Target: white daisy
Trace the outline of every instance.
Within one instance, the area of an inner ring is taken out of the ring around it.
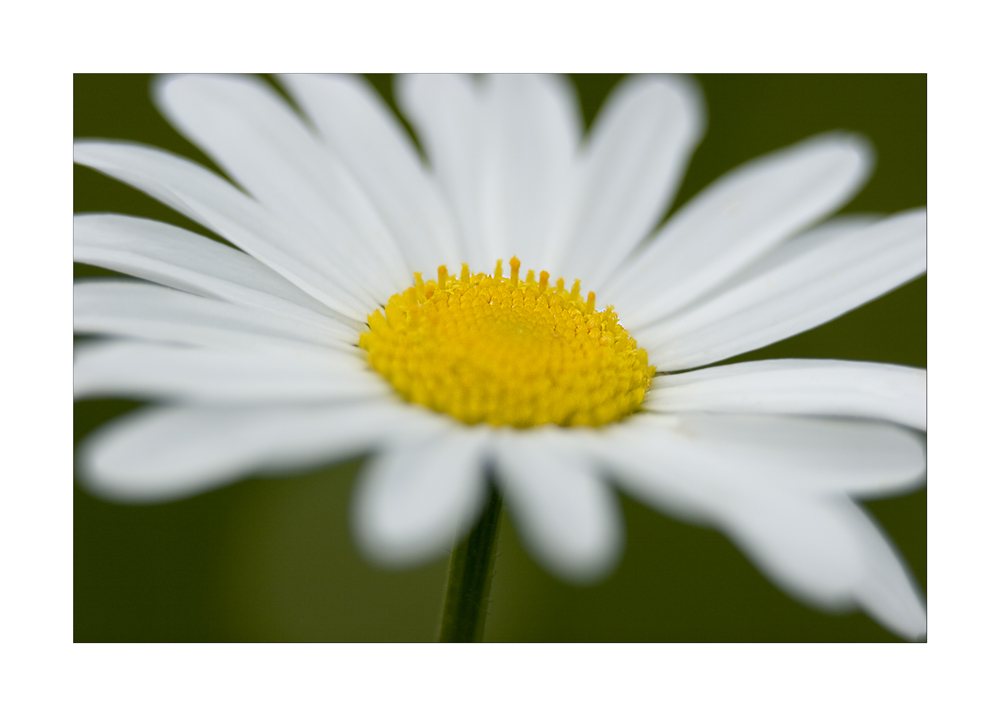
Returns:
[[[402,128],[367,83],[352,77],[291,76],[280,79],[305,119],[262,80],[200,76],[164,79],[155,86],[155,100],[169,121],[216,162],[234,183],[180,156],[125,142],[77,141],[74,160],[139,188],[228,240],[237,249],[167,224],[115,214],[75,217],[75,259],[145,280],[84,280],[75,287],[75,329],[110,337],[82,345],[75,357],[76,397],[123,396],[161,401],[97,430],[85,446],[81,472],[89,490],[119,501],[153,501],[184,497],[260,471],[293,470],[372,452],[357,487],[354,527],[358,543],[374,560],[399,566],[437,558],[470,529],[484,507],[492,474],[526,547],[546,568],[570,581],[602,578],[618,561],[624,544],[616,488],[674,516],[721,529],[772,581],[803,601],[825,609],[861,608],[889,629],[911,639],[925,633],[924,602],[899,555],[856,499],[914,490],[924,484],[925,371],[901,366],[831,360],[772,360],[701,368],[813,328],[925,272],[925,213],[922,208],[883,218],[841,217],[818,223],[847,203],[867,180],[872,160],[865,140],[845,133],[824,134],[754,160],[721,177],[651,234],[674,194],[705,126],[698,89],[682,78],[640,77],[620,83],[585,138],[575,100],[565,81],[547,76],[402,76],[397,96],[427,155],[426,165]]]

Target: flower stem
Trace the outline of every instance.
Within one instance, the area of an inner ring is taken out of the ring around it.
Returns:
[[[489,499],[481,517],[468,536],[457,545],[452,555],[446,591],[439,642],[478,642],[482,640],[492,577],[501,506],[501,497],[495,488],[491,487]]]

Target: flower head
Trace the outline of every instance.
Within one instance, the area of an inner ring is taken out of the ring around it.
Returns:
[[[524,543],[540,562],[569,581],[594,581],[615,567],[623,545],[616,487],[668,513],[722,529],[777,585],[824,609],[858,605],[895,632],[914,638],[925,632],[925,609],[904,564],[855,498],[914,489],[924,481],[924,371],[899,366],[819,360],[760,361],[701,368],[815,327],[924,272],[925,214],[919,209],[878,220],[846,217],[818,223],[845,204],[866,181],[872,161],[866,141],[845,133],[821,135],[745,164],[719,179],[654,231],[704,130],[698,89],[682,78],[642,77],[621,84],[584,139],[573,97],[556,77],[406,76],[398,86],[399,99],[421,142],[428,164],[370,88],[353,77],[290,76],[281,81],[305,118],[265,84],[254,79],[200,76],[164,79],[154,93],[164,115],[218,164],[233,181],[164,151],[121,142],[78,141],[75,160],[140,188],[229,241],[236,249],[166,224],[121,215],[80,215],[75,220],[75,258],[145,280],[80,282],[76,289],[76,330],[113,337],[78,349],[75,366],[76,395],[120,395],[164,401],[111,424],[89,440],[83,474],[91,490],[121,500],[161,500],[205,490],[262,469],[291,469],[373,452],[357,487],[354,530],[365,553],[386,564],[409,564],[437,556],[473,524],[486,499],[488,473],[496,480]]]
[[[568,292],[561,277],[553,288],[548,285],[549,274],[543,270],[537,283],[531,270],[526,280],[519,280],[520,261],[513,257],[510,277],[504,277],[500,260],[493,275],[470,273],[466,263],[460,276],[449,276],[445,266],[440,266],[437,280],[425,283],[417,272],[415,286],[388,299],[384,314],[377,310],[369,316],[370,331],[360,335],[360,346],[368,351],[370,364],[390,382],[404,399],[447,413],[470,425],[485,422],[498,426],[528,427],[544,425],[603,425],[637,412],[655,374],[644,352],[620,325],[611,307],[597,312],[593,291],[582,301],[578,279]]]

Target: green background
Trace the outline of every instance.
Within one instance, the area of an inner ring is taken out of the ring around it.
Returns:
[[[360,459],[289,479],[251,479],[186,500],[153,506],[124,506],[101,501],[74,487],[74,640],[85,641],[409,641],[435,639],[445,582],[446,559],[413,570],[387,571],[366,564],[352,545],[348,528],[350,494]],[[543,571],[525,554],[505,514],[502,521],[491,605],[485,631],[486,641],[896,641],[894,637],[861,613],[830,615],[803,606],[774,587],[719,533],[675,522],[622,495],[628,543],[622,563],[609,579],[585,588],[566,585]],[[673,206],[677,207],[725,171],[749,159],[822,131],[845,128],[866,134],[876,146],[879,161],[871,182],[845,211],[890,212],[926,205],[926,75],[710,75],[699,77],[708,108],[708,129]],[[822,357],[926,365],[926,278],[921,278],[824,326],[739,358]],[[214,167],[202,153],[172,130],[149,100],[148,75],[76,75],[74,82],[74,136],[128,139],[162,147]],[[203,233],[207,231],[137,191],[86,168],[74,167],[74,211],[115,211],[159,219]],[[926,490],[868,504],[926,591]],[[87,400],[75,405],[75,441],[107,420],[137,406],[132,402]],[[588,125],[621,75],[573,76]],[[391,104],[391,76],[368,77]],[[110,275],[107,271],[76,265],[75,276]]]

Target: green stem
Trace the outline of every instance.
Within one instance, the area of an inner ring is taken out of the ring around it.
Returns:
[[[451,561],[446,591],[439,642],[478,642],[482,640],[490,591],[501,507],[501,497],[495,488],[491,487],[488,502],[481,517],[466,539],[456,545]]]

